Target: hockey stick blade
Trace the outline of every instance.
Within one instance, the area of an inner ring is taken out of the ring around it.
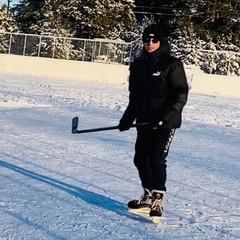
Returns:
[[[72,120],[72,132],[73,134],[78,132],[77,127],[78,129],[78,117],[74,117]]]

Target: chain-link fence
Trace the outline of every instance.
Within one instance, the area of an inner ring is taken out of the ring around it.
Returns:
[[[83,39],[75,38],[59,37],[40,35],[29,34],[13,33],[4,32],[0,34],[0,53],[11,54],[26,56],[44,57],[49,58],[62,59],[84,61],[99,62],[121,64],[128,64],[131,54],[131,44],[119,40],[91,39]]]
[[[21,55],[26,56],[44,57],[49,58],[83,61],[128,65],[136,53],[138,51],[142,48],[141,41],[129,43],[119,40],[93,39],[89,39],[71,38],[40,35],[16,33],[0,32],[0,53]],[[178,57],[187,65],[194,65],[205,73],[224,75],[235,75],[240,76],[240,52],[209,50],[187,48],[183,46],[181,48],[172,47],[172,54]]]

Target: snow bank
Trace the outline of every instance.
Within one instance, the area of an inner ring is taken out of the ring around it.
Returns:
[[[128,70],[128,66],[122,65],[87,62],[42,58],[23,56],[0,54],[0,70],[33,75],[38,76],[54,77],[66,79],[94,81],[106,83],[113,83],[122,84],[127,82],[129,72]],[[232,96],[240,96],[240,77],[226,76],[205,74],[192,67],[187,66],[186,71],[190,87],[192,92],[200,93],[217,94]]]
[[[0,54],[0,71],[3,70],[16,73],[27,74],[38,76],[54,77],[66,79],[77,80],[81,80],[94,81],[108,83],[123,83],[127,82],[128,72],[128,66],[123,65],[99,63],[91,62],[92,63],[86,62],[57,59],[42,58],[25,56],[12,55],[4,54]]]
[[[193,92],[202,93],[218,94],[232,96],[240,96],[240,77],[228,76],[219,75],[199,74],[194,74],[193,77],[191,89]]]

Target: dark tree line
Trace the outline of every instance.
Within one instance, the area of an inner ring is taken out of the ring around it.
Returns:
[[[169,29],[169,34],[174,34],[175,30],[180,30],[184,35],[191,37],[192,33],[204,40],[216,42],[220,40],[225,40],[227,44],[229,42],[240,46],[240,0],[223,0],[219,1],[213,0],[201,0],[203,1],[195,0],[178,0],[174,1],[162,0],[136,0],[134,10],[137,20],[141,21],[146,14],[150,17],[154,17],[155,21],[164,25]]]
[[[140,33],[142,29],[141,26],[146,20],[159,23],[166,27],[169,35],[174,38],[181,36],[189,39],[198,38],[208,42],[215,42],[222,41],[240,46],[240,1],[238,0],[176,0],[172,1],[166,0],[135,0],[134,2],[130,0],[67,0],[23,0],[11,7],[12,19],[15,21],[20,32],[41,34],[46,33],[75,37],[94,38],[122,38],[126,41],[126,36],[122,33],[131,32]],[[128,37],[130,41],[133,37]]]

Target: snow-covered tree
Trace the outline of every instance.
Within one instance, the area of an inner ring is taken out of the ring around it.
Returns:
[[[4,3],[4,5],[0,5],[0,31],[12,32],[16,32],[18,30],[16,22],[12,17],[12,16],[7,14],[7,7]]]
[[[191,38],[181,36],[179,32],[179,38],[175,39],[170,38],[171,49],[174,56],[181,58],[186,65],[195,65],[206,73],[214,74],[227,75],[240,75],[239,67],[240,65],[240,48],[232,44],[228,44],[225,42],[218,42],[217,44],[213,42],[207,42],[201,39],[195,35]]]
[[[15,22],[11,16],[7,14],[7,7],[4,3],[4,5],[0,5],[0,53],[6,53],[8,49],[9,45],[9,35],[4,33],[5,32],[15,32],[18,30],[16,22]]]
[[[43,19],[42,11],[41,10],[45,2],[45,0],[37,0],[39,1],[33,0],[20,0],[20,2],[14,6],[11,10],[13,13],[14,18],[18,24],[19,30],[24,33],[35,33],[37,32],[32,32],[31,27],[39,22]]]
[[[125,27],[131,26],[135,21],[135,17],[133,11],[133,0],[70,0],[44,0],[40,1],[30,0],[22,0],[13,10],[17,19],[20,24],[21,29],[24,29],[24,32],[38,33],[45,32],[50,30],[54,32],[63,32],[67,35],[71,34],[73,36],[94,38],[98,37],[105,38],[105,37],[112,38],[117,38],[121,30]]]
[[[120,32],[124,27],[128,27],[135,22],[134,12],[132,11],[133,7],[133,1],[127,0],[121,0],[117,1],[113,0],[87,0],[85,4],[84,3],[84,8],[86,12],[85,25],[86,29],[92,37],[101,37],[114,38],[118,38]]]
[[[53,38],[45,39],[41,44],[41,51],[45,51],[44,55],[49,57],[52,56],[62,58],[70,58],[77,46],[68,39],[63,40],[58,37],[70,37],[93,38],[110,38],[115,39],[119,38],[120,32],[131,27],[131,26],[135,21],[135,17],[133,11],[133,1],[131,0],[79,0],[46,0],[37,2],[32,0],[22,0],[19,5],[19,6],[14,9],[15,15],[21,24],[22,29],[29,33],[35,33],[43,35],[49,35]],[[86,53],[81,53],[86,56],[92,47],[90,44],[89,49],[85,49]]]

